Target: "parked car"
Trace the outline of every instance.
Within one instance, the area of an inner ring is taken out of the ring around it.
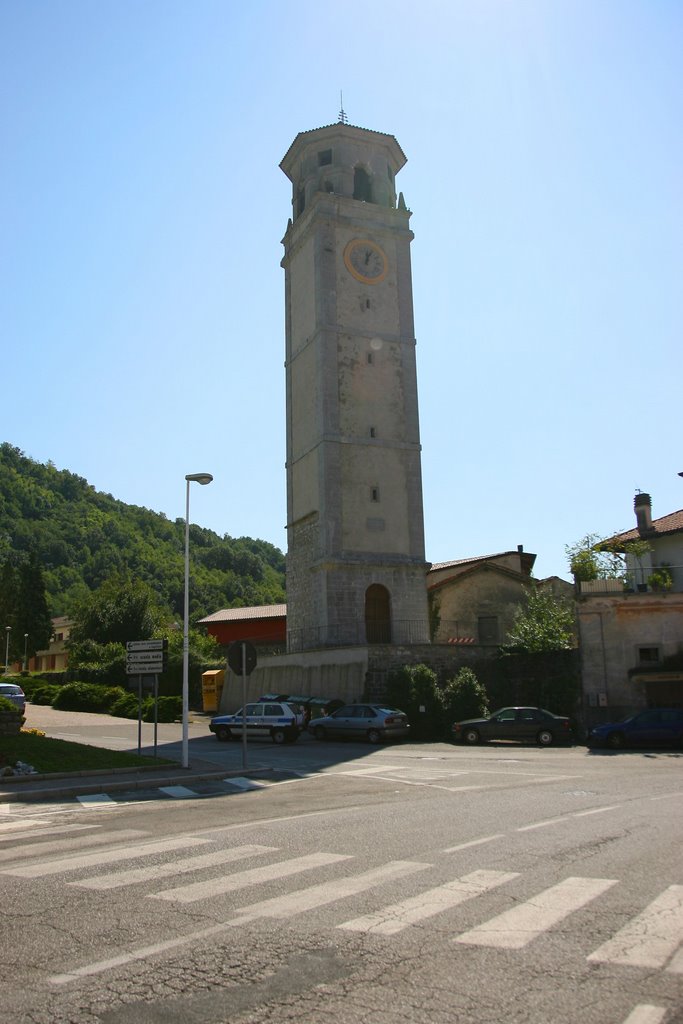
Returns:
[[[506,707],[498,710],[487,718],[476,718],[453,723],[452,728],[454,741],[475,744],[490,740],[507,740],[534,741],[545,747],[560,742],[571,742],[572,738],[571,724],[568,717],[559,716],[541,708],[531,707]]]
[[[342,707],[325,717],[314,719],[309,725],[309,730],[318,741],[335,737],[357,739],[365,739],[374,744],[386,739],[398,739],[407,737],[411,731],[407,716],[401,711],[374,704],[349,704]]]
[[[304,720],[301,709],[284,702],[272,703],[259,701],[245,705],[245,715],[241,708],[232,715],[222,715],[214,717],[209,724],[209,729],[216,735],[218,740],[225,741],[242,737],[245,724],[248,738],[257,737],[270,737],[274,743],[279,744],[296,741],[301,731],[300,723]]]
[[[13,703],[20,711],[24,711],[26,702],[25,695],[21,687],[17,684],[5,683],[0,683],[0,695]]]
[[[594,727],[589,731],[587,742],[589,747],[605,746],[611,749],[640,746],[656,746],[679,747],[683,746],[683,709],[648,709],[629,716],[619,722],[602,724]]]
[[[271,694],[260,697],[259,701],[284,701],[290,704],[299,706],[303,713],[303,728],[307,727],[310,721],[314,718],[328,715],[344,705],[341,699],[289,694],[281,694]]]

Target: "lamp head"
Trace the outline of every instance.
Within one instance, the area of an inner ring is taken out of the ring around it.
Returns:
[[[206,485],[210,483],[213,479],[212,475],[208,473],[199,473],[195,474],[189,474],[185,476],[186,481],[191,482],[197,482],[202,485]]]

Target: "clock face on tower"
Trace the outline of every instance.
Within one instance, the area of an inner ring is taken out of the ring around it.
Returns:
[[[388,260],[382,249],[375,243],[366,239],[353,239],[346,246],[343,253],[345,266],[355,279],[367,284],[376,284],[384,280],[388,269]]]

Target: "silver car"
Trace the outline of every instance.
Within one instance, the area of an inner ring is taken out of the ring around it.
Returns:
[[[309,724],[309,730],[318,741],[330,738],[366,739],[375,745],[385,739],[404,739],[410,734],[410,727],[407,717],[402,711],[375,704],[353,704],[343,706],[329,716],[315,719]]]
[[[19,685],[7,683],[0,683],[0,695],[10,701],[22,712],[25,710],[25,695],[22,689]]]

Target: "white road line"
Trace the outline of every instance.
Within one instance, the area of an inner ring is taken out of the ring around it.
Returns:
[[[440,913],[518,877],[518,873],[509,873],[497,871],[478,870],[469,874],[373,913],[350,920],[336,927],[347,930],[385,935],[392,935],[415,923]]]
[[[394,771],[406,770],[403,766],[391,765],[382,765],[373,767],[357,768],[352,770],[338,771],[331,774],[346,776],[367,776]]]
[[[677,949],[683,939],[683,885],[671,885],[625,926],[611,939],[602,945],[588,957],[588,961],[652,968],[662,968]]]
[[[3,869],[0,874],[29,878],[39,877],[82,869],[87,867],[119,862],[185,848],[208,844],[211,840],[191,837],[144,843],[137,846],[129,846],[113,850],[82,854],[43,863],[19,866],[11,869]]]
[[[441,853],[451,853],[477,846],[482,845],[500,838],[503,838],[505,834],[501,833],[466,842],[450,847],[443,849]]]
[[[510,949],[521,949],[544,932],[616,884],[616,880],[575,877],[570,877],[523,903],[456,937],[454,941],[460,943]]]
[[[257,884],[281,879],[308,870],[350,859],[349,855],[317,853],[291,859],[262,867],[247,870],[230,875],[182,886],[148,895],[148,898],[187,903],[222,895]]]
[[[76,797],[77,801],[85,807],[95,809],[115,803],[113,798],[104,793],[93,794],[79,795]]]
[[[65,825],[42,828],[38,834],[30,831],[4,835],[0,835],[0,843],[29,838],[33,839],[47,835],[62,834],[66,834],[74,832],[96,830],[101,826],[93,824],[91,825]],[[0,851],[0,861],[17,859],[13,848]],[[46,846],[51,844],[43,844],[38,847],[33,846],[31,850],[34,855]],[[140,835],[145,833],[137,833]]]
[[[26,861],[29,857],[37,857],[73,849],[74,845],[73,839],[63,839],[42,843],[31,842],[27,845],[0,850],[0,862]],[[138,839],[147,834],[139,830],[124,830],[115,832],[96,832],[96,834],[78,838],[91,846],[104,845],[131,839]],[[95,830],[101,827],[97,825],[72,825],[47,829],[41,832],[40,836],[51,834],[58,834],[63,835],[68,833]],[[26,837],[34,840],[39,837],[34,832]]]
[[[237,910],[239,918],[226,923],[231,927],[240,926],[247,922],[261,918],[288,918],[368,890],[386,882],[394,881],[405,876],[432,867],[426,863],[403,861],[392,861],[380,867],[358,875],[336,880],[332,880],[286,895],[270,899]]]
[[[245,845],[240,847],[208,853],[185,859],[125,871],[99,875],[85,879],[66,883],[72,886],[96,890],[107,890],[179,874],[186,873],[267,853],[276,852],[278,848],[259,845]]]
[[[617,809],[619,809],[621,805],[610,805],[608,806],[600,807],[573,813],[572,817],[580,817],[603,813]]]
[[[186,945],[196,943],[226,931],[228,926],[223,924],[218,924],[184,936],[151,945],[119,956],[85,965],[70,972],[53,976],[48,979],[52,985],[63,985],[81,978],[100,974],[119,966],[124,966],[132,962],[143,960],[158,954]]]
[[[182,785],[173,786],[158,787],[159,791],[164,793],[174,798],[181,799],[195,798],[199,795],[194,791]]]
[[[564,822],[569,820],[570,815],[564,815],[566,816],[557,817],[540,821],[526,826],[520,827],[515,830],[518,832],[524,832]]]
[[[665,1008],[659,1007],[649,1004],[641,1004],[636,1006],[625,1020],[623,1024],[660,1024],[665,1018],[667,1011]]]

